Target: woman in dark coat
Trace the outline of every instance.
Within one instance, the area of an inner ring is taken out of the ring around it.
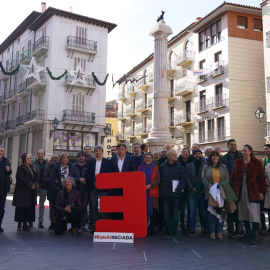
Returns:
[[[263,194],[266,190],[266,184],[264,172],[261,162],[254,156],[252,147],[247,144],[243,146],[242,151],[243,159],[236,159],[231,177],[230,183],[238,199],[238,217],[240,221],[244,221],[246,232],[245,238],[253,245],[258,244],[259,240],[260,214],[260,201],[263,200]],[[250,222],[252,223],[253,231],[253,235],[251,235]]]
[[[23,230],[27,231],[31,230],[27,223],[27,222],[31,223],[35,221],[35,206],[37,203],[37,189],[39,186],[39,181],[37,173],[35,167],[31,163],[31,154],[24,153],[21,157],[22,162],[20,166],[18,167],[16,175],[16,186],[14,192],[13,201],[12,205],[16,207],[15,210],[15,220],[18,224],[17,231],[21,231],[21,223],[23,223]]]

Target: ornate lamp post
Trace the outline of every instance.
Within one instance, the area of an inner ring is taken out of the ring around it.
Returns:
[[[109,126],[107,125],[106,125],[103,130],[105,135],[105,136],[101,136],[101,144],[103,144],[105,137],[107,137],[107,134],[108,136],[111,132],[111,130]]]
[[[57,118],[55,116],[55,118],[51,123],[51,124],[53,128],[54,129],[50,130],[50,134],[49,138],[51,139],[52,135],[55,131],[59,125],[59,122]]]

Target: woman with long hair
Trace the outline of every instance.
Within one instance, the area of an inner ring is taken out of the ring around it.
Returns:
[[[261,162],[254,156],[252,147],[246,143],[242,148],[242,152],[243,158],[236,160],[234,166],[233,171],[231,177],[230,183],[238,199],[238,219],[244,222],[246,233],[244,237],[245,240],[248,240],[251,245],[259,244],[260,211],[260,203],[263,199],[264,195],[263,195],[266,190],[266,184],[264,172]],[[253,232],[251,232],[250,223],[252,223]]]
[[[213,151],[210,155],[207,163],[204,167],[202,173],[202,181],[204,185],[205,191],[205,199],[208,200],[211,192],[216,192],[218,188],[220,189],[219,183],[223,181],[229,182],[229,173],[225,165],[221,164],[219,151]],[[223,201],[223,205],[219,205],[215,208],[208,206],[208,222],[210,230],[210,239],[214,240],[216,238],[215,234],[217,229],[218,240],[223,240],[222,232],[223,230],[224,220],[220,214],[224,205],[224,199]],[[221,197],[220,192],[216,195]],[[210,189],[213,187],[213,190]]]
[[[16,176],[16,184],[14,192],[13,201],[12,205],[16,207],[15,210],[15,221],[18,222],[17,231],[21,231],[21,224],[23,223],[22,229],[25,231],[30,231],[31,229],[27,224],[27,222],[32,224],[35,220],[35,206],[37,203],[37,190],[39,186],[39,181],[36,169],[31,163],[31,154],[25,153],[21,157],[22,164],[18,166]]]

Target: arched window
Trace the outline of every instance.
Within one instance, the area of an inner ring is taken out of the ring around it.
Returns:
[[[187,41],[185,45],[185,53],[184,57],[186,58],[190,58],[191,56],[192,50],[191,46],[192,48],[192,45],[190,41]]]
[[[144,75],[144,84],[147,84],[149,80],[149,74],[147,70],[145,70]]]
[[[169,60],[169,69],[173,69],[175,67],[176,57],[175,53],[173,51],[170,53]]]

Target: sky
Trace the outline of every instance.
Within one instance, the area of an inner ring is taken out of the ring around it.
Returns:
[[[223,3],[223,0],[113,0],[75,0],[44,0],[47,5],[55,8],[73,12],[79,14],[117,24],[117,27],[109,33],[108,44],[108,58],[107,71],[110,75],[106,84],[106,100],[108,101],[117,98],[118,84],[112,90],[112,73],[115,81],[128,72],[151,54],[154,50],[154,44],[153,37],[149,36],[150,29],[156,24],[156,19],[160,15],[162,10],[165,11],[164,21],[172,28],[173,34],[167,38],[169,39],[176,35],[199,17],[203,17]],[[25,1],[13,0],[11,1],[1,1],[0,32],[0,43],[2,43],[7,37],[33,10],[41,12],[41,0],[29,0]],[[227,2],[258,7],[260,7],[261,0],[231,0]],[[101,82],[105,78],[98,78]]]

